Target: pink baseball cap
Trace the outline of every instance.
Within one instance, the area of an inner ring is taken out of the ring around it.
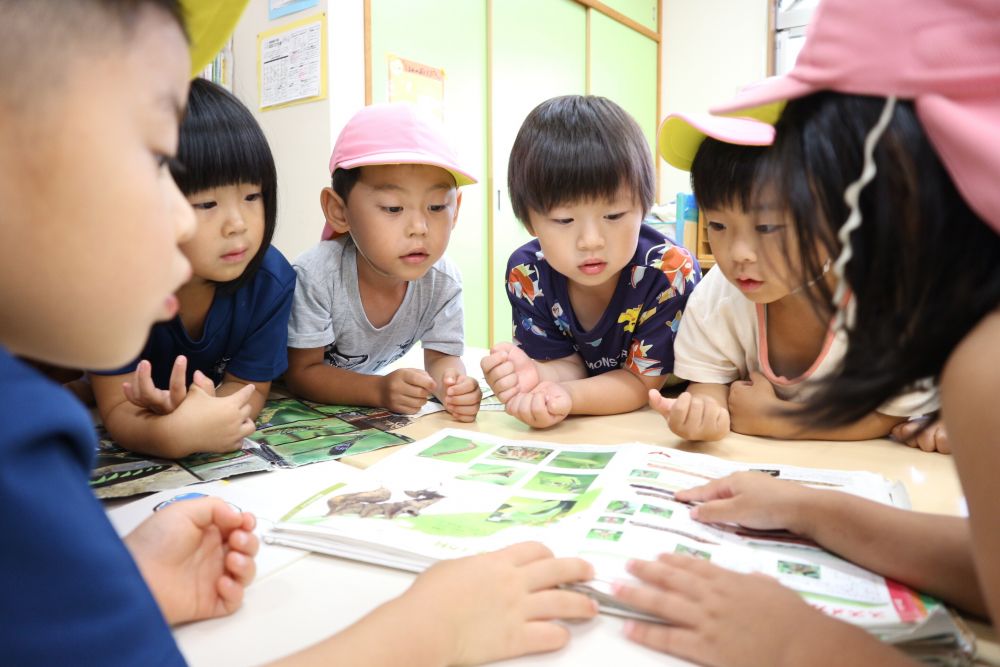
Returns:
[[[775,131],[773,126],[753,119],[716,116],[706,114],[672,113],[665,118],[658,131],[658,151],[666,162],[679,169],[689,171],[699,147],[707,136],[725,143],[746,146],[768,146],[773,143]]]
[[[355,113],[339,134],[330,159],[329,166],[331,174],[338,168],[349,169],[364,166],[403,164],[431,165],[448,171],[454,178],[457,186],[474,184],[478,181],[460,166],[457,155],[447,138],[442,123],[435,117],[413,104],[397,102],[368,105]],[[325,223],[322,239],[326,240],[337,236]]]
[[[1000,1],[986,0],[823,0],[813,19],[794,69],[782,77],[773,77],[742,90],[731,102],[711,109],[714,114],[747,116],[774,124],[787,101],[824,90],[913,100],[917,115],[961,194],[982,219],[1000,232],[1000,80]]]

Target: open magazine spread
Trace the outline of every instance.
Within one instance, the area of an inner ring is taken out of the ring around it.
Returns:
[[[161,459],[125,450],[116,444],[101,426],[97,426],[99,441],[97,455],[90,479],[91,487],[99,498],[114,498],[171,489],[195,483],[222,479],[241,474],[291,468],[411,442],[412,438],[390,432],[412,423],[412,418],[375,408],[325,405],[289,398],[269,399],[256,420],[257,432],[244,440],[244,447],[232,452],[194,454],[178,460]]]
[[[880,502],[908,507],[904,489],[873,473],[743,463],[638,443],[611,446],[565,445],[498,438],[451,428],[407,446],[364,471],[364,478],[334,490],[301,488],[302,496],[266,535],[267,541],[417,572],[439,560],[483,552],[525,540],[542,541],[558,555],[579,555],[594,564],[597,577],[585,587],[610,613],[630,613],[616,608],[610,594],[613,581],[630,579],[624,566],[631,557],[651,559],[663,552],[685,553],[736,571],[766,573],[799,593],[812,605],[837,618],[862,626],[885,641],[917,647],[915,655],[940,664],[962,664],[972,652],[971,641],[940,603],[843,560],[785,531],[755,531],[736,526],[704,525],[689,518],[689,506],[674,500],[674,492],[743,470],[757,470],[784,479],[859,495]]]

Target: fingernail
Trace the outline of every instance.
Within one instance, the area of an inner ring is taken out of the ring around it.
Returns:
[[[690,509],[690,517],[693,519],[697,519],[699,515],[699,506],[695,506]]]
[[[625,567],[627,571],[631,573],[635,571],[637,567],[637,560],[628,560]]]
[[[638,624],[633,620],[627,620],[624,625],[623,631],[627,635],[632,635],[636,628]]]

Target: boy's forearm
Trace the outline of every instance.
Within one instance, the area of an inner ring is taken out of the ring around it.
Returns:
[[[587,370],[581,357],[576,353],[563,358],[546,361],[533,360],[538,372],[540,381],[549,381],[563,383],[568,381],[584,379],[588,378]]]
[[[813,490],[804,496],[788,529],[809,537],[828,550],[867,569],[944,599],[970,612],[982,615],[986,613],[985,603],[976,578],[968,521],[964,518],[915,512],[886,505],[841,492],[824,490]]]
[[[381,387],[385,376],[363,374],[322,363],[318,363],[298,369],[289,369],[285,376],[285,381],[289,389],[298,396],[320,403],[378,407],[382,407]]]
[[[571,414],[594,415],[603,415],[618,414],[633,411],[647,404],[649,386],[628,370],[614,370],[596,376],[562,382],[562,385],[570,395],[572,402]]]
[[[122,447],[138,453],[176,459],[183,454],[177,450],[175,439],[171,438],[172,422],[177,418],[173,414],[159,415],[126,401],[113,407],[103,418],[103,423],[111,438]]]
[[[428,617],[418,609],[408,609],[405,596],[386,603],[341,632],[315,645],[271,664],[282,667],[306,667],[345,664],[358,665],[362,667],[392,667],[403,664],[419,667],[443,667],[449,663],[447,643],[450,639],[447,634],[451,629],[436,623],[436,619]],[[401,628],[405,628],[405,641],[385,641],[387,635]]]

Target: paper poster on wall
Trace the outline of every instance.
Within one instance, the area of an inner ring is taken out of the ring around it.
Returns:
[[[319,0],[268,0],[268,18],[272,20],[284,16],[313,7],[317,6]]]
[[[274,29],[258,34],[258,80],[259,106],[263,111],[299,103],[315,101],[326,97],[326,14],[320,14]]]
[[[445,70],[410,60],[391,54],[387,54],[388,72],[388,101],[393,102],[408,102],[415,103],[443,120]]]

